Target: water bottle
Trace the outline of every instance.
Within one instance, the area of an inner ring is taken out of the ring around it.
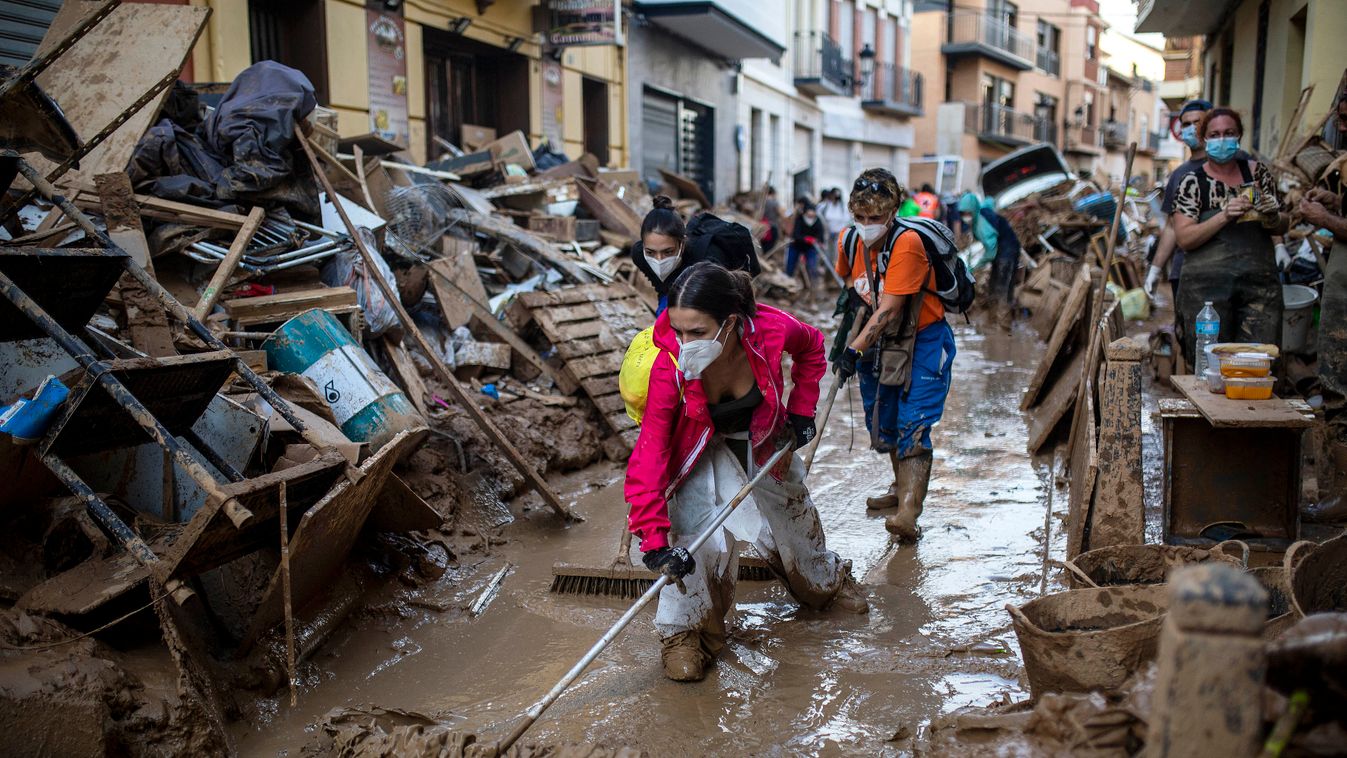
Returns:
[[[1200,378],[1205,380],[1208,367],[1206,347],[1218,341],[1219,337],[1220,321],[1219,316],[1213,307],[1212,301],[1205,301],[1203,309],[1197,314],[1195,328],[1196,347],[1195,356],[1196,375]]]

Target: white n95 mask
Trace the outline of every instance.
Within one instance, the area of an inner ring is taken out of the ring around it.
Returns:
[[[704,370],[720,356],[723,350],[723,345],[719,340],[724,328],[723,322],[714,339],[697,340],[681,343],[678,361],[678,366],[682,369],[685,380],[691,380],[698,379]]]
[[[670,276],[678,267],[681,262],[682,250],[678,253],[672,256],[661,259],[654,258],[643,252],[646,261],[662,282],[668,280]]]
[[[862,225],[858,227],[859,232],[864,243],[868,246],[872,245],[880,239],[884,235],[888,228],[888,224],[877,224],[875,225]]]

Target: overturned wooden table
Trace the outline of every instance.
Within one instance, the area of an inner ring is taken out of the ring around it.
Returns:
[[[1280,552],[1298,537],[1301,482],[1301,442],[1303,433],[1314,421],[1313,411],[1303,401],[1275,397],[1261,401],[1233,400],[1208,390],[1204,381],[1193,375],[1175,375],[1170,381],[1185,399],[1165,399],[1158,401],[1163,430],[1164,541],[1173,544],[1204,544],[1203,529],[1218,522],[1239,522],[1259,538],[1250,541],[1256,553]]]

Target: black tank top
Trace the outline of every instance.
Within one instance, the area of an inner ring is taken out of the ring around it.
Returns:
[[[755,383],[752,388],[742,397],[708,405],[708,411],[716,431],[723,435],[737,434],[749,431],[753,412],[765,398]],[[739,461],[746,472],[750,468],[748,464],[748,440],[727,437],[725,441],[730,450]]]

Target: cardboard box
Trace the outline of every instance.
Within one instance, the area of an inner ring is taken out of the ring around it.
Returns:
[[[533,171],[535,167],[531,150],[523,132],[517,130],[493,141],[482,148],[490,151],[493,158],[499,163],[514,164],[518,165],[526,171]]]
[[[493,128],[475,125],[463,124],[461,131],[460,147],[466,152],[473,152],[483,149],[497,138],[497,131]]]

